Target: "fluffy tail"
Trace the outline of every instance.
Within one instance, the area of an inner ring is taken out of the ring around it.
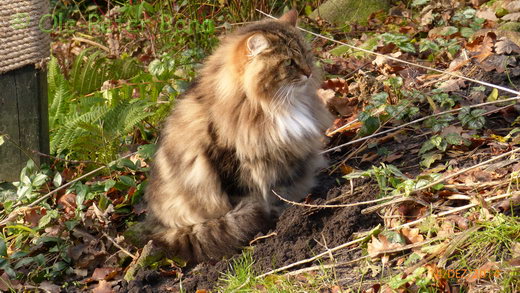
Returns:
[[[165,252],[169,255],[176,256],[191,263],[209,260],[218,260],[225,256],[229,256],[235,253],[258,233],[268,226],[269,221],[263,207],[260,203],[246,202],[241,202],[233,209],[220,218],[211,219],[205,222],[185,227],[177,228],[167,227],[161,224],[154,223],[150,223],[155,231],[150,237],[161,246],[165,248]]]

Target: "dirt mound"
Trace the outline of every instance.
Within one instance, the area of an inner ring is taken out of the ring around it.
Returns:
[[[325,245],[330,248],[349,241],[352,233],[367,230],[381,222],[380,218],[375,215],[361,215],[362,206],[343,208],[313,208],[297,206],[290,206],[282,213],[275,227],[264,235],[273,235],[257,241],[253,249],[254,269],[258,274],[304,259],[311,257],[326,250]],[[178,290],[182,287],[186,292],[194,292],[198,289],[212,289],[217,283],[222,274],[231,268],[230,264],[234,258],[230,260],[225,260],[215,263],[204,263],[191,268],[185,269],[181,278],[162,275],[154,271],[144,271],[139,273],[134,281],[121,283],[116,291],[123,292],[146,292],[150,290],[154,292],[169,292]],[[319,177],[317,186],[312,192],[309,198],[313,204],[319,204],[339,196],[345,197],[340,202],[347,203],[372,199],[377,192],[377,187],[362,181],[358,182],[354,195],[350,196],[350,185],[344,185],[340,175],[332,176],[324,174]],[[359,250],[352,255],[344,254],[339,256],[341,260],[347,260],[357,256]]]

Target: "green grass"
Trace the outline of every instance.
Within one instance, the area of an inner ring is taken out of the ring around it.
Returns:
[[[323,268],[314,273],[303,273],[297,276],[285,276],[282,274],[273,274],[262,278],[258,278],[258,274],[253,269],[254,260],[250,251],[244,251],[242,255],[232,261],[229,270],[223,274],[219,281],[216,292],[226,293],[237,292],[275,292],[279,293],[300,292],[317,292],[321,289],[330,288],[336,284],[334,273],[330,270]]]

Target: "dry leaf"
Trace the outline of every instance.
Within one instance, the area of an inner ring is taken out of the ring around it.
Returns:
[[[61,292],[61,287],[48,281],[44,281],[38,285],[39,288],[44,289],[45,292],[52,293],[57,293]]]
[[[486,8],[486,9],[478,11],[476,14],[477,17],[492,21],[496,22],[498,19],[495,14],[495,13],[492,9],[488,8]]]
[[[420,21],[421,26],[426,26],[432,23],[434,19],[433,14],[433,10],[429,10],[428,12],[421,17],[421,23]]]
[[[327,105],[331,99],[335,97],[335,93],[333,90],[329,89],[318,89],[317,92],[318,97],[322,100],[323,103]]]
[[[7,292],[9,292],[11,288],[12,289],[18,290],[21,289],[21,286],[18,280],[13,280],[4,272],[0,277],[0,291]]]
[[[390,154],[384,157],[383,160],[385,162],[390,163],[400,158],[405,154],[402,153],[396,152],[391,154]]]
[[[114,278],[121,269],[122,268],[107,267],[103,267],[105,268],[96,268],[92,274],[92,275],[91,279],[96,280],[110,280]]]
[[[479,268],[473,271],[469,272],[469,273],[465,278],[465,280],[469,283],[473,283],[480,279],[486,278],[487,277],[491,277],[494,275],[493,272],[498,272],[498,264],[495,262],[488,262]]]
[[[466,54],[461,54],[461,55],[453,60],[452,61],[449,66],[448,69],[448,71],[452,72],[458,70],[471,61],[471,59],[466,57]]]
[[[514,12],[516,13],[511,13],[506,15],[501,18],[502,20],[513,21],[518,21],[520,18],[520,12]]]
[[[520,11],[520,1],[513,1],[509,3],[508,2],[505,6],[505,10],[506,9],[510,12],[515,12]]]
[[[370,257],[374,258],[379,256],[386,251],[395,249],[403,247],[403,244],[399,243],[393,243],[389,242],[385,235],[379,234],[377,238],[373,236],[372,237],[372,242],[368,243],[367,248]],[[382,259],[383,261],[384,262],[388,260],[388,256],[383,256]],[[384,257],[385,260],[383,260]]]
[[[105,280],[101,280],[97,286],[97,287],[92,290],[93,293],[111,293],[113,292],[111,284],[110,284],[106,281]]]
[[[502,54],[506,53],[507,54],[511,54],[512,52],[519,53],[520,55],[520,47],[516,44],[507,38],[505,37],[501,37],[495,44],[495,50],[497,54]]]
[[[504,72],[509,64],[513,63],[514,59],[509,57],[505,55],[499,55],[495,54],[486,59],[485,61],[479,64],[479,68],[480,67],[486,71],[490,71],[494,70],[500,73]]]
[[[444,92],[449,92],[458,91],[462,88],[466,88],[466,84],[465,80],[461,79],[451,79],[453,80],[449,80],[442,83],[440,85],[438,88]]]
[[[46,209],[42,207],[37,206],[35,207],[31,207],[24,211],[24,221],[30,224],[31,227],[35,227],[38,226],[40,220],[45,214],[46,216]]]
[[[420,229],[418,228],[403,228],[402,230],[401,228],[401,233],[408,241],[411,244],[420,242],[424,241],[424,236],[420,234]]]

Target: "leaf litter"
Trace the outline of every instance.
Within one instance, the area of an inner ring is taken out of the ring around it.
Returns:
[[[479,119],[486,113],[466,111],[459,121],[437,129],[420,124],[406,129],[404,133],[331,153],[329,159],[333,166],[319,175],[319,183],[306,200],[310,204],[333,203],[339,204],[370,200],[391,192],[396,197],[408,196],[405,200],[384,206],[375,213],[362,214],[364,206],[334,209],[289,207],[273,229],[275,235],[257,240],[253,248],[254,269],[259,274],[308,258],[358,237],[366,237],[362,245],[346,251],[339,250],[332,258],[323,260],[335,266],[339,284],[328,284],[327,293],[349,288],[363,288],[363,293],[416,287],[421,278],[429,280],[429,286],[442,290],[453,290],[461,285],[471,289],[492,287],[491,280],[508,269],[497,261],[480,261],[462,278],[450,278],[449,274],[461,265],[457,259],[457,242],[471,234],[482,220],[490,221],[518,210],[518,158],[513,156],[506,160],[462,173],[432,188],[418,192],[413,190],[431,182],[434,174],[450,175],[506,152],[518,146],[518,135],[510,133],[512,123],[496,112],[487,115],[484,123]],[[134,290],[178,291],[181,279],[187,291],[213,289],[230,261],[202,264],[196,267],[185,267],[177,261],[155,262],[139,267],[130,281],[122,279],[131,266],[149,255],[129,241],[132,236],[125,233],[127,223],[138,219],[145,211],[133,198],[138,193],[136,185],[145,179],[145,172],[123,167],[109,175],[96,176],[83,184],[91,186],[102,185],[100,200],[88,198],[81,191],[57,193],[53,200],[60,214],[51,216],[49,206],[34,206],[21,212],[17,222],[30,227],[47,226],[41,236],[63,238],[70,244],[64,252],[71,260],[72,267],[65,280],[77,282],[76,290],[91,290],[95,292],[126,292]],[[489,89],[478,90],[475,85],[458,79],[445,79],[421,69],[368,55],[332,57],[329,53],[335,46],[317,40],[315,45],[327,48],[318,55],[327,62],[324,67],[327,77],[318,95],[338,117],[329,131],[331,147],[364,135],[396,126],[418,115],[430,115],[428,105],[433,112],[453,107],[461,107],[503,97]],[[348,36],[349,41],[359,44],[368,43],[367,30],[382,34],[388,29],[400,27],[386,42],[379,38],[373,48],[378,52],[444,69],[500,85],[509,86],[520,81],[520,72],[513,71],[518,67],[518,43],[492,30],[465,38],[456,26],[472,29],[471,25],[493,30],[499,17],[484,1],[472,1],[473,6],[461,7],[460,1],[445,0],[423,5],[430,1],[413,1],[422,8],[419,16],[410,19],[413,12],[401,7],[402,12],[382,20],[374,14],[366,25],[356,33],[356,24]],[[69,43],[57,41],[52,45],[63,68],[68,68],[74,56],[87,47],[83,42]],[[433,134],[441,136],[431,150],[429,168],[421,168],[419,149]],[[31,288],[13,278],[4,267],[0,286],[1,290]],[[60,173],[64,183],[85,173],[85,164],[65,167]],[[132,37],[109,36],[108,48],[116,56]],[[520,1],[509,1],[508,12],[500,20],[515,20]],[[35,258],[50,247],[44,242],[31,248],[28,255]],[[345,39],[345,33],[320,23],[322,31],[328,31],[338,39]],[[369,174],[347,180],[342,177],[379,166],[383,167]],[[150,160],[133,156],[131,162],[145,169]],[[46,281],[39,284],[41,288],[53,292],[59,291],[56,285]],[[74,218],[79,205],[88,207],[78,223]],[[358,271],[369,273],[363,281],[352,274]],[[2,257],[13,256],[15,247],[9,246]],[[493,201],[489,199],[509,192],[512,196]],[[140,55],[142,60],[149,60],[150,51],[146,49]],[[393,275],[398,276],[385,284],[379,278]],[[388,169],[390,163],[402,172],[402,176]],[[114,175],[132,180],[121,179],[121,183],[111,182]],[[510,259],[519,258],[517,249],[511,251]],[[125,250],[141,257],[136,260],[126,255]],[[420,52],[419,40],[424,38],[425,50]],[[456,210],[472,203],[476,208]],[[450,25],[435,28],[441,20]],[[409,227],[404,225],[418,220],[423,221]],[[433,30],[425,38],[419,34]],[[299,281],[310,282],[300,274]],[[486,21],[479,23],[473,14]],[[29,273],[31,267],[19,267]],[[494,106],[486,111],[496,110],[500,106]],[[449,212],[448,216],[432,216]],[[376,98],[383,91],[384,99]],[[149,269],[150,264],[161,269]],[[379,224],[382,228],[373,230]]]

